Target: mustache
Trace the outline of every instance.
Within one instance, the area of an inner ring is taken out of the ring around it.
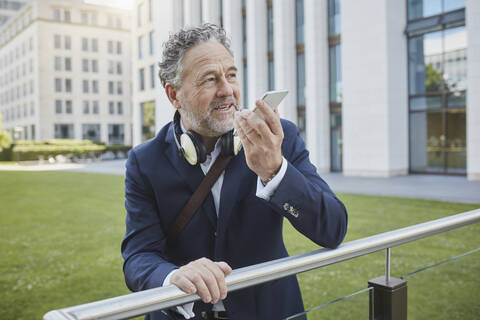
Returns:
[[[224,98],[220,98],[213,101],[209,104],[209,110],[212,110],[220,106],[220,105],[229,104],[233,104],[236,110],[239,110],[238,103],[237,99],[234,97],[226,97]]]

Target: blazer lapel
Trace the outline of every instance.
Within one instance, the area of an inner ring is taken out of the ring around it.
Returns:
[[[166,149],[165,155],[168,160],[183,182],[185,181],[192,193],[196,190],[205,175],[198,164],[194,166],[188,163],[179,152],[173,136],[173,125],[170,125],[165,139],[168,145]],[[217,221],[217,217],[212,194],[210,193],[202,204],[199,209],[203,209],[204,213],[208,218],[213,227],[216,229]]]

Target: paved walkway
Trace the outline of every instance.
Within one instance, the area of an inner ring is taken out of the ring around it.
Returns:
[[[347,177],[339,173],[328,173],[320,175],[328,183],[334,192],[406,197],[439,200],[453,202],[475,203],[480,205],[480,181],[468,181],[466,177],[456,176],[428,175],[413,175],[383,178]],[[50,164],[30,166],[16,165],[7,166],[5,165],[0,165],[0,170],[33,170],[37,171],[46,170],[63,170],[68,171],[123,175],[125,174],[125,160],[113,160],[109,161],[97,162],[79,164]]]

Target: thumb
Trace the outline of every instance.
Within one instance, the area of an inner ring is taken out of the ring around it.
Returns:
[[[218,265],[225,275],[227,275],[231,273],[232,272],[232,268],[225,262],[223,261],[219,261],[221,262],[214,262]]]

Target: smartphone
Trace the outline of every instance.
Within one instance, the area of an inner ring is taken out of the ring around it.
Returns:
[[[261,99],[262,100],[269,106],[274,110],[276,110],[278,106],[282,101],[288,93],[288,91],[286,90],[279,90],[275,91],[269,91],[265,93],[264,94]]]

